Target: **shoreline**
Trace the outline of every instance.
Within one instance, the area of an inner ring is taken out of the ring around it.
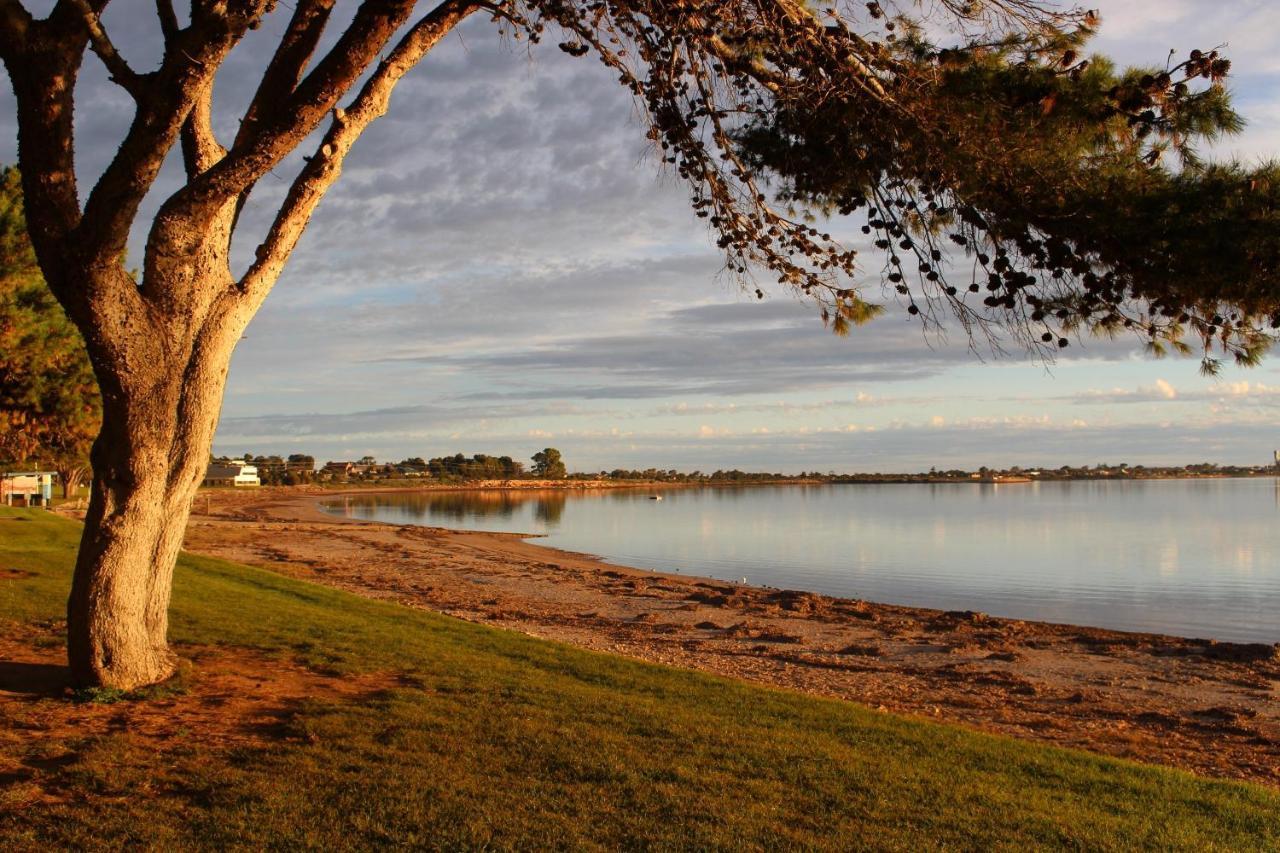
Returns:
[[[296,494],[361,494],[402,492],[473,491],[584,490],[712,488],[734,488],[778,486],[881,485],[1018,485],[1056,483],[1205,481],[1239,479],[1245,480],[1268,479],[1280,481],[1280,471],[1250,473],[1220,473],[1183,475],[1062,477],[1013,476],[993,478],[946,478],[919,474],[843,475],[828,479],[796,478],[773,480],[716,480],[695,482],[655,480],[573,479],[542,480],[522,479],[479,480],[455,483],[419,482],[409,479],[363,483],[308,484],[291,486],[261,486],[252,488],[259,490],[288,490]],[[204,495],[241,491],[245,488],[201,486],[196,499]]]
[[[374,493],[374,489],[266,489],[206,492],[197,499],[188,533],[187,550],[249,563],[342,589],[589,648],[779,686],[1034,740],[1180,767],[1200,773],[1280,786],[1280,646],[1217,642],[868,602],[633,568],[546,546],[523,534],[459,531],[367,521],[326,513],[318,504],[336,497]]]

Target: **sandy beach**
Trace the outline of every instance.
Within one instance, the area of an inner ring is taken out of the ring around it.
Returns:
[[[201,492],[186,537],[189,551],[236,560],[354,592],[594,649],[831,697],[1023,738],[1189,769],[1200,774],[1280,785],[1280,646],[1225,643],[997,618],[974,612],[947,612],[748,586],[608,564],[589,556],[558,551],[515,536],[354,521],[322,512],[317,503],[344,494],[316,488]]]

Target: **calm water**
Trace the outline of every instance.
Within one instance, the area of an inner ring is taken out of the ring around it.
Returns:
[[[1280,642],[1280,483],[1267,479],[1044,483],[997,485],[854,485],[711,488],[662,491],[662,502],[632,490],[571,493],[456,492],[348,497],[330,506],[332,512],[388,522],[547,535],[544,544],[594,554],[620,564],[877,601],[949,609],[973,609],[1003,616],[1238,641]]]

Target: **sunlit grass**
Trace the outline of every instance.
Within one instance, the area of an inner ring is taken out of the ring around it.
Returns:
[[[625,847],[1028,848],[1267,849],[1280,845],[1280,795],[1262,787],[1224,782],[877,713],[864,708],[604,655],[362,598],[225,561],[187,556],[178,567],[171,634],[180,647],[219,645],[250,648],[338,673],[395,673],[405,685],[359,701],[316,700],[305,704],[268,748],[221,751],[195,736],[180,737],[161,755],[123,731],[77,744],[78,758],[58,771],[74,796],[69,802],[0,808],[0,846],[301,847]],[[0,511],[0,566],[34,572],[30,577],[0,581],[0,626],[60,617],[79,530],[72,522],[34,511]]]

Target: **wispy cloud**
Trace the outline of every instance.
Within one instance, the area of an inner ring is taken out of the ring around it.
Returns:
[[[1241,402],[1248,401],[1264,405],[1280,404],[1280,387],[1258,382],[1242,381],[1217,384],[1208,387],[1181,392],[1165,379],[1158,379],[1151,385],[1129,389],[1091,390],[1060,398],[1079,404],[1144,403],[1196,403],[1234,401]]]

